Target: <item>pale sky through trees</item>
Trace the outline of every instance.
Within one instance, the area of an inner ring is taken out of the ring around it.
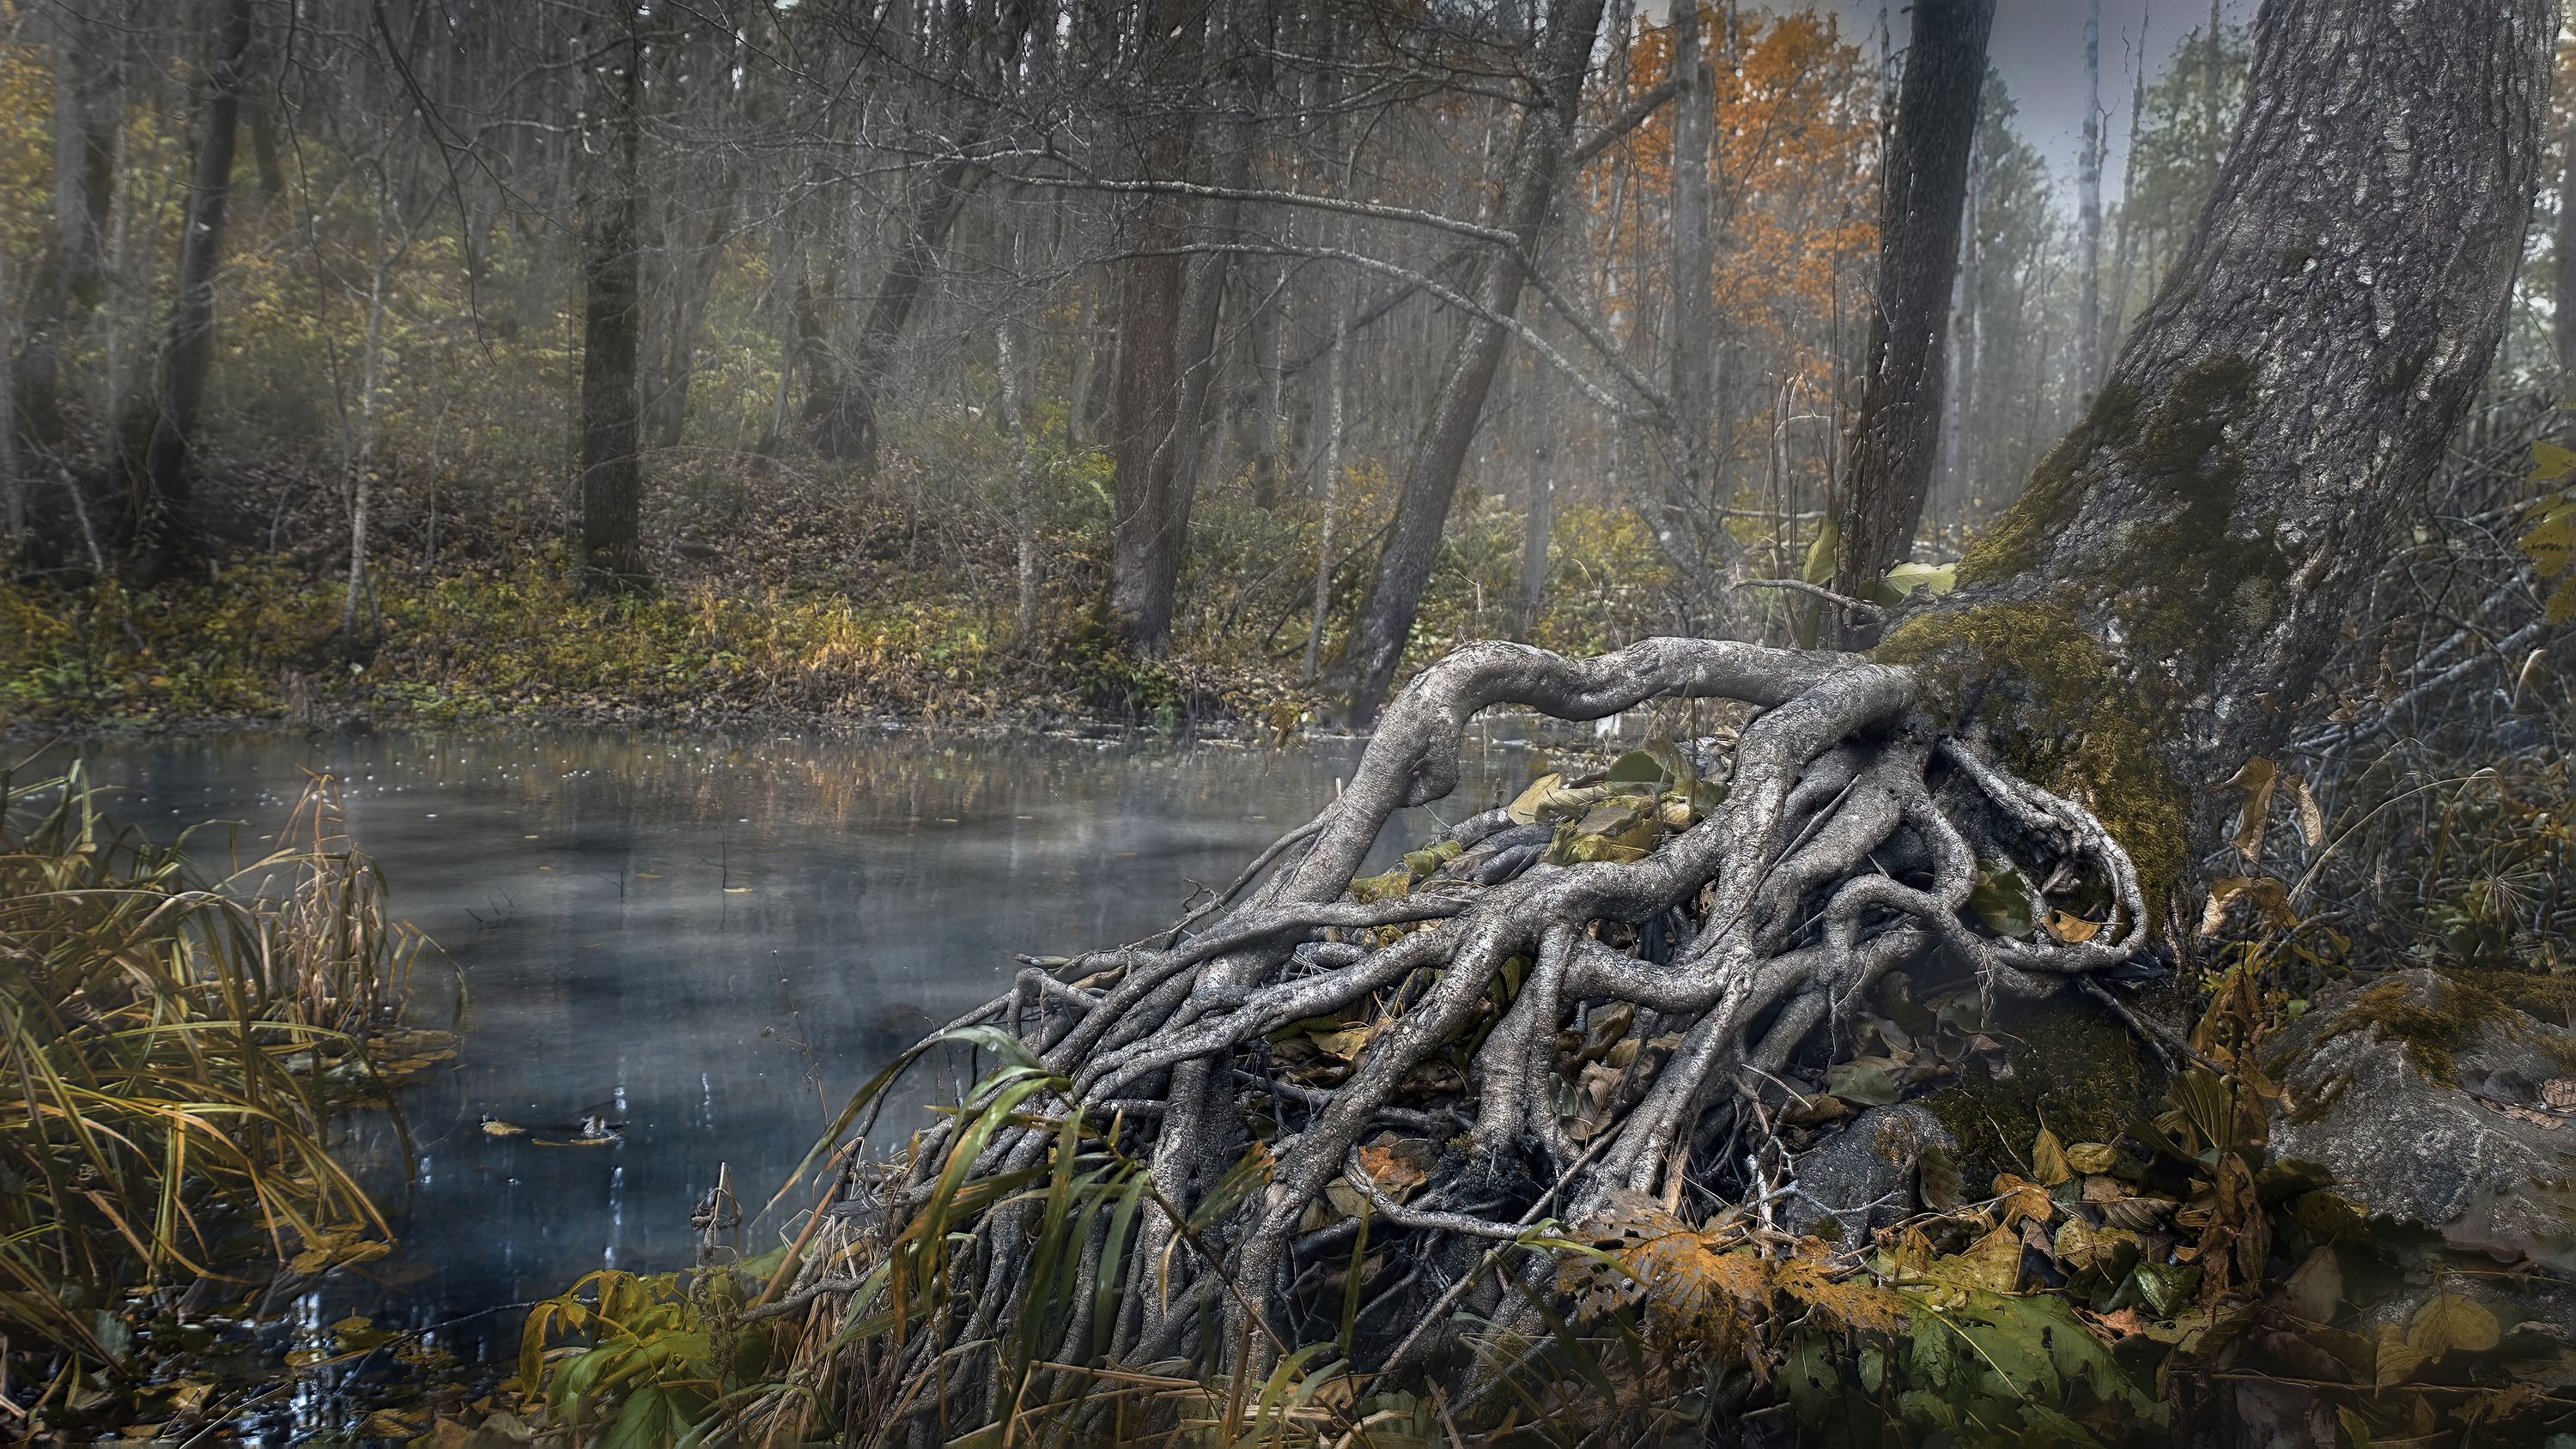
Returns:
[[[2048,160],[2055,181],[2072,186],[2080,143],[2085,89],[2082,53],[2085,0],[1999,0],[1988,53],[2019,107],[2019,129]],[[2101,101],[2106,112],[2105,190],[2115,195],[2125,152],[2128,99],[2138,63],[2139,33],[2146,29],[2145,58],[2151,80],[2183,34],[2207,24],[2208,0],[2103,0]],[[1884,7],[1900,48],[1905,42],[1907,18],[1904,0],[1823,0],[1823,7],[1842,14],[1849,34],[1874,53],[1879,16]],[[2220,11],[2228,26],[2250,23],[2258,0],[2221,0]]]

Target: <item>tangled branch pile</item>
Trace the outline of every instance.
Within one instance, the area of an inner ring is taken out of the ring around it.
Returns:
[[[1771,1131],[1793,1061],[1822,1050],[1885,973],[1937,954],[1990,998],[2084,990],[2145,1032],[2102,979],[2143,950],[2148,917],[2132,863],[2090,812],[1999,770],[1972,740],[1944,735],[1917,706],[1914,674],[1854,657],[1668,637],[1579,662],[1510,643],[1470,646],[1430,668],[1390,710],[1344,794],[1163,939],[1022,971],[1014,988],[933,1039],[971,1042],[1005,1064],[880,1174],[845,1147],[823,1228],[754,1314],[802,1314],[819,1324],[789,1385],[754,1410],[796,1419],[818,1401],[879,1404],[887,1437],[920,1439],[1022,1418],[1050,1404],[1103,1432],[1131,1403],[1101,1377],[1188,1362],[1247,1396],[1337,1352],[1357,1377],[1441,1382],[1474,1394],[1474,1349],[1530,1338],[1552,1314],[1552,1260],[1505,1252],[1644,1199],[1767,1216],[1784,1189]],[[1386,877],[1357,876],[1388,819],[1455,788],[1461,727],[1481,709],[1516,704],[1564,720],[1598,719],[1656,699],[1714,699],[1753,707],[1727,759],[1701,762],[1672,747],[1638,754],[1594,781],[1543,780],[1510,807],[1472,815]],[[828,1141],[871,1126],[877,1105],[926,1043],[864,1090]],[[1999,893],[2028,936],[1982,928]]]

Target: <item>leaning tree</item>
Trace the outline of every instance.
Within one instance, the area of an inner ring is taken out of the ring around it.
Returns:
[[[1833,1048],[1833,1024],[1889,970],[1936,959],[1992,997],[2081,992],[2143,1033],[2159,1029],[2121,1001],[2112,970],[2149,952],[2223,822],[2215,784],[2282,737],[2316,687],[2347,583],[2371,567],[2426,482],[2497,344],[2531,196],[2555,15],[2545,0],[2266,0],[2245,111],[2198,234],[2122,351],[2090,414],[2039,467],[2026,497],[1970,554],[1951,597],[1917,604],[1873,657],[1663,637],[1585,661],[1489,642],[1431,664],[1389,709],[1346,790],[1168,936],[1039,966],[955,1028],[1006,1067],[876,1175],[843,1153],[839,1197],[803,1266],[759,1311],[816,1313],[838,1326],[812,1383],[901,1385],[887,1437],[998,1418],[1092,1380],[1062,1366],[1183,1360],[1248,1383],[1291,1346],[1338,1339],[1360,1372],[1471,1373],[1452,1327],[1460,1311],[1511,1312],[1495,1253],[1545,1218],[1577,1222],[1628,1195],[1751,1189],[1740,1167],[1784,1067]],[[1559,782],[1459,823],[1389,876],[1359,874],[1392,816],[1452,790],[1467,721],[1497,705],[1582,721],[1674,698],[1736,700],[1747,714],[1721,758],[1670,758],[1596,783]],[[2087,924],[2007,938],[1965,907],[1980,881],[2014,883],[2034,918]],[[1123,1208],[1068,1214],[1050,1186],[1111,1185]],[[1322,1020],[1331,1062],[1283,1062],[1294,1029]],[[1360,1232],[1408,1271],[1341,1274]],[[1596,1064],[1569,1115],[1565,1066]],[[1606,1052],[1580,1047],[1576,1023],[1623,1038]]]

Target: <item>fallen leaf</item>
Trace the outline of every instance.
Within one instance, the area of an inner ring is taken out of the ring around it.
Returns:
[[[487,1117],[481,1122],[481,1130],[487,1135],[495,1137],[507,1137],[523,1135],[527,1129],[505,1121]]]
[[[2322,844],[2325,836],[2325,822],[2321,807],[2307,781],[2301,776],[2293,775],[2288,778],[2302,840],[2311,850]]]
[[[2456,1294],[2447,1292],[2435,1295],[2415,1315],[2406,1332],[2406,1344],[2431,1360],[2453,1351],[2483,1352],[2496,1347],[2502,1337],[2499,1322],[2490,1310]]]
[[[2076,1143],[2065,1150],[2065,1162],[2074,1172],[2090,1176],[2109,1173],[2117,1163],[2118,1157],[2117,1149],[2111,1144],[2095,1142]]]
[[[2062,1144],[2052,1131],[2043,1127],[2037,1136],[2032,1153],[2034,1172],[2039,1183],[2046,1187],[2054,1187],[2073,1179],[2074,1173],[2067,1159]]]
[[[2046,924],[2047,930],[2055,939],[2067,944],[2081,944],[2094,940],[2103,931],[2103,924],[2062,910],[2051,912]]]
[[[2558,1112],[2576,1112],[2576,1078],[2562,1077],[2551,1079],[2543,1084],[2541,1094],[2544,1103],[2550,1110]]]
[[[2295,1315],[2312,1323],[2330,1323],[2343,1299],[2343,1277],[2339,1259],[2331,1244],[2315,1249],[2284,1284],[2283,1301]]]
[[[2003,1226],[2010,1227],[2022,1219],[2044,1225],[2053,1220],[2056,1207],[2045,1187],[2014,1174],[2004,1173],[1994,1178],[1993,1191],[2000,1204]]]
[[[2374,1376],[2376,1385],[2383,1388],[2405,1382],[2433,1356],[2408,1343],[2393,1324],[2381,1324],[2376,1347]]]
[[[2255,756],[2222,786],[2242,789],[2246,796],[2234,842],[2236,849],[2249,865],[2259,861],[2272,800],[2278,780],[2277,768],[2267,757]]]

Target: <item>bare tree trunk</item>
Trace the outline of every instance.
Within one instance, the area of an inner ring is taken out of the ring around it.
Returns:
[[[1904,558],[1920,522],[1937,455],[1950,299],[1958,259],[1963,205],[1995,0],[1917,0],[1885,168],[1876,290],[1864,378],[1840,492],[1834,589],[1848,597],[1869,598],[1886,570]]]
[[[387,279],[391,256],[385,232],[385,211],[391,197],[380,167],[371,230],[371,270],[361,370],[359,441],[354,450],[348,570],[340,628],[344,646],[355,645],[360,604],[365,592],[369,516],[373,490],[377,428],[376,408],[380,377]]]
[[[2100,376],[2101,354],[2100,284],[2101,182],[2100,34],[2101,0],[2088,0],[2084,33],[2086,100],[2078,174],[2078,274],[2076,374],[2078,396],[2088,400]]]
[[[662,360],[651,396],[646,430],[657,448],[677,448],[683,439],[695,371],[695,344],[725,248],[726,236],[734,222],[731,184],[720,187],[703,237],[669,272],[673,294],[666,331],[660,350]]]
[[[190,507],[191,449],[210,368],[216,312],[215,271],[220,261],[252,25],[251,0],[228,0],[216,17],[208,86],[181,251],[178,285],[179,298],[164,356],[159,394],[135,487],[132,558],[139,579],[148,583],[165,579],[193,556],[197,543]]]
[[[1188,443],[1183,430],[1196,422],[1186,411],[1181,366],[1187,265],[1176,249],[1185,244],[1190,212],[1186,201],[1164,193],[1139,197],[1130,209],[1129,256],[1120,262],[1112,451],[1117,465],[1109,606],[1110,626],[1132,650],[1158,653],[1168,641],[1185,546],[1189,503],[1181,467]],[[1156,0],[1147,79],[1173,96],[1185,92],[1196,77],[1201,19],[1190,0]],[[1141,175],[1166,179],[1186,176],[1194,126],[1183,107],[1166,105],[1139,147]]]
[[[2023,681],[1989,696],[1988,709],[2016,719],[2036,768],[2125,816],[2109,820],[2150,875],[2181,879],[2192,847],[2213,842],[2228,792],[2211,789],[2251,757],[2273,750],[2306,703],[2360,578],[2387,556],[2477,390],[2503,329],[2538,165],[2554,14],[2545,0],[2387,6],[2368,0],[2271,0],[2261,12],[2246,104],[2201,225],[2125,345],[2090,412],[2037,467],[2025,497],[1970,552],[1946,606],[1890,638],[1900,657],[1946,657],[1968,677]]]
[[[1513,315],[1526,281],[1524,259],[1536,254],[1578,110],[1605,0],[1557,0],[1551,5],[1537,94],[1516,128],[1500,220],[1515,239],[1515,252],[1490,254],[1476,297],[1483,313],[1465,323],[1399,491],[1396,513],[1364,606],[1340,661],[1335,682],[1352,723],[1371,721],[1392,683],[1434,566],[1461,470],[1510,334],[1492,318]]]
[[[29,502],[26,476],[22,469],[17,410],[17,351],[21,326],[5,249],[0,249],[0,579],[13,574],[24,560],[28,547]]]
[[[1536,453],[1536,467],[1531,478],[1516,602],[1516,637],[1527,641],[1545,609],[1552,531],[1552,517],[1556,483],[1551,449],[1543,443]]]
[[[645,48],[630,13],[623,21],[627,42],[596,63],[607,72],[593,86],[601,121],[589,141],[597,147],[581,171],[585,215],[582,240],[584,345],[580,397],[581,425],[577,465],[582,518],[581,561],[583,588],[593,591],[629,591],[649,583],[641,554],[640,385],[639,128],[637,115]]]
[[[1037,535],[1037,493],[1031,446],[1026,427],[1020,383],[1019,317],[1015,309],[1002,315],[996,332],[998,401],[1013,458],[1014,476],[1012,511],[1017,586],[1014,641],[1022,650],[1033,646],[1041,572]],[[1023,237],[1016,227],[1012,233],[1010,249],[1014,276],[1022,275],[1020,264]]]
[[[1672,394],[1686,507],[1705,497],[1709,468],[1709,404],[1713,388],[1714,279],[1715,249],[1709,183],[1714,127],[1714,83],[1702,44],[1701,0],[1679,0],[1672,10],[1674,96],[1672,182],[1672,264],[1674,279]]]
[[[2576,114],[2572,114],[2560,137],[2561,165],[2557,188],[2557,211],[2553,233],[2554,277],[2553,344],[2559,370],[2561,397],[2576,398]]]
[[[105,227],[114,184],[115,132],[104,60],[105,28],[73,6],[62,6],[47,15],[54,29],[53,166],[53,229],[49,247],[30,282],[27,310],[17,337],[11,399],[16,437],[31,451],[58,450],[68,438],[62,403],[61,358],[72,317],[96,310],[103,286]]]
[[[2113,270],[2113,292],[2105,322],[2115,337],[2125,326],[2133,252],[2133,227],[2132,206],[2137,166],[2137,141],[2142,121],[2146,89],[2145,66],[2147,25],[2142,17],[2137,48],[2137,71],[2134,77],[2129,116]]]
[[[1349,311],[1347,303],[1337,299],[1332,306],[1337,330],[1327,360],[1327,417],[1317,483],[1320,520],[1309,633],[1306,640],[1302,678],[1311,685],[1319,676],[1321,643],[1328,618],[1339,481],[1342,464],[1348,390]]]
[[[910,191],[900,243],[869,306],[857,347],[833,388],[808,395],[807,428],[814,447],[827,458],[875,467],[879,437],[878,407],[905,328],[937,268],[937,259],[977,173],[963,157],[936,161]]]

